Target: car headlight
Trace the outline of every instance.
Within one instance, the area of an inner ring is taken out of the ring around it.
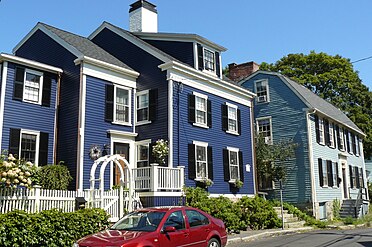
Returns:
[[[79,244],[77,243],[75,243],[71,246],[74,247],[79,247]]]

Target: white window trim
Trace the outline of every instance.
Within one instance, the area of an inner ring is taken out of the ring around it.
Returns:
[[[147,160],[150,166],[150,151],[149,144],[151,143],[151,139],[149,139],[145,140],[139,141],[135,143],[136,148],[135,151],[135,161],[136,159],[135,163],[137,168],[137,163],[143,161],[145,160],[138,160],[138,147],[141,146],[147,146],[148,148],[148,155]]]
[[[227,108],[228,106],[227,111],[228,128],[228,130],[226,130],[226,134],[227,133],[235,135],[239,135],[239,131],[238,127],[239,129],[238,122],[238,106],[230,103],[226,102]],[[231,130],[229,130],[229,122],[230,118],[229,117],[229,107],[234,108],[236,112],[236,119],[234,119],[236,122],[236,129],[235,131]]]
[[[335,123],[331,122],[329,124],[329,135],[330,143],[330,147],[335,148],[335,144],[334,131],[334,124]]]
[[[196,175],[195,173],[196,178],[193,180],[198,181],[203,181],[203,180],[208,178],[208,143],[204,142],[197,141],[193,141],[193,143],[195,146],[194,154],[195,158],[195,169]],[[205,148],[206,156],[206,176],[205,178],[199,177],[197,177],[197,173],[198,175],[197,168],[197,154],[196,150],[199,145],[199,147],[203,147]]]
[[[269,80],[267,79],[262,79],[254,81],[254,90],[257,95],[257,83],[262,82],[266,82],[266,101],[259,101],[258,95],[255,100],[256,102],[256,103],[260,104],[269,103],[270,101],[269,84]]]
[[[147,119],[148,120],[137,121],[137,111],[139,110],[137,107],[138,97],[146,94],[148,95],[148,101],[149,99],[149,94],[150,90],[144,90],[136,93],[136,97],[135,114],[135,121],[137,126],[151,123],[151,121]],[[148,113],[147,117],[149,118],[149,114],[150,102],[148,102],[148,107],[147,105]],[[140,108],[140,109],[144,109],[145,108]]]
[[[333,188],[336,188],[337,190],[338,186],[338,178],[337,169],[340,171],[340,169],[337,168],[337,165],[338,167],[338,163],[334,161],[330,161],[332,162],[332,178],[334,185],[333,183]],[[335,181],[333,176],[333,175],[335,175]],[[342,168],[341,170],[342,171]]]
[[[193,126],[195,126],[205,128],[209,128],[208,125],[208,96],[197,92],[193,92],[193,94],[195,97],[195,106],[194,104],[195,112],[195,123],[194,121]],[[206,106],[205,113],[205,123],[198,123],[196,122],[197,116],[197,112],[196,101],[197,101],[196,97],[197,97],[201,98],[205,100],[205,108]]]
[[[256,123],[257,133],[259,133],[259,121],[268,119],[270,123],[270,138],[271,136],[269,143],[267,144],[273,144],[273,135],[272,130],[273,132],[272,122],[272,118],[271,116],[269,117],[264,117],[256,118]]]
[[[132,91],[130,88],[121,86],[119,85],[114,84],[114,99],[113,120],[113,124],[115,124],[127,126],[132,126],[131,121],[131,111],[132,109],[131,104]],[[128,104],[129,108],[128,113],[129,111],[129,117],[128,115],[129,122],[120,122],[116,120],[116,96],[117,88],[123,89],[128,91]]]
[[[328,169],[327,160],[322,159],[322,168],[323,184],[322,188],[327,188],[329,187],[328,182]],[[326,178],[325,180],[324,182],[324,178]],[[325,168],[324,166],[325,163]]]
[[[34,70],[26,68],[24,73],[23,86],[23,93],[22,98],[24,102],[41,105],[42,100],[43,84],[43,73],[39,71]],[[27,73],[33,74],[39,76],[40,76],[39,89],[39,97],[37,102],[25,99],[25,97],[26,77]]]
[[[209,73],[215,75],[216,75],[216,60],[215,51],[214,53],[213,49],[207,48],[209,47],[202,46],[203,50],[203,72]],[[213,55],[213,61],[214,59],[213,63],[214,67],[213,65],[213,70],[206,69],[205,66],[205,62],[206,58],[205,53],[206,50],[212,53]]]
[[[236,181],[236,179],[231,179],[231,168],[230,170],[231,166],[230,157],[230,152],[236,152],[237,154],[237,160],[238,176],[239,181],[240,179],[240,174],[239,163],[240,165],[239,156],[239,150],[240,152],[239,148],[231,147],[228,146],[227,148],[228,152],[229,171],[230,180],[227,182],[231,183],[235,183]]]
[[[324,120],[323,118],[319,118],[318,120],[319,128],[319,144],[325,145],[325,141]]]
[[[37,166],[38,166],[39,156],[39,149],[40,135],[40,131],[29,130],[25,129],[21,129],[19,140],[19,150],[18,157],[21,157],[22,145],[22,135],[24,134],[35,135],[36,137],[36,145],[35,156],[35,160],[34,164]]]
[[[356,146],[356,154],[355,154],[358,158],[360,155],[360,150],[361,152],[360,147],[360,143],[359,138],[356,134],[355,136],[356,140],[355,138]]]
[[[339,130],[340,137],[340,141],[342,144],[342,148],[340,148],[341,151],[345,151],[346,150],[345,145],[345,140],[344,131],[342,127],[340,125]]]
[[[350,130],[348,131],[349,149],[350,147],[349,151],[349,154],[354,154],[353,147],[352,134]]]

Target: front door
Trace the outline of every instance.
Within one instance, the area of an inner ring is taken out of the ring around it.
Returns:
[[[129,144],[127,143],[121,143],[115,142],[114,145],[114,154],[119,154],[123,157],[129,162]],[[114,169],[114,185],[118,185],[120,182],[120,171],[119,169],[115,164]],[[123,169],[125,168],[125,165],[123,161],[120,161],[120,163]],[[126,181],[125,177],[124,180]]]

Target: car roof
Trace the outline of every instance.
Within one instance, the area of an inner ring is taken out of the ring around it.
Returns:
[[[167,206],[165,207],[152,207],[137,209],[137,211],[152,211],[163,212],[167,212],[171,210],[180,209],[185,209],[198,210],[195,208],[184,206]]]

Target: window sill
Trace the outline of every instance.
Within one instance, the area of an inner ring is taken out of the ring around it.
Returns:
[[[226,130],[226,133],[233,135],[239,136],[241,134],[237,133],[239,132],[233,131]]]
[[[217,71],[213,70],[204,69],[203,72],[210,75],[218,77],[217,76],[216,72]]]
[[[41,105],[41,102],[38,102],[26,100],[22,99],[24,100],[21,100],[21,102],[32,104],[37,105]]]
[[[193,126],[199,127],[207,129],[209,129],[209,126],[203,124],[197,123],[193,123]]]
[[[269,101],[264,101],[260,102],[256,101],[256,104],[267,104],[271,102]]]
[[[152,122],[153,121],[144,120],[146,121],[136,122],[136,126],[146,125],[147,124],[151,124]]]
[[[112,124],[120,125],[125,126],[131,127],[133,125],[130,123],[116,122],[112,122]]]

